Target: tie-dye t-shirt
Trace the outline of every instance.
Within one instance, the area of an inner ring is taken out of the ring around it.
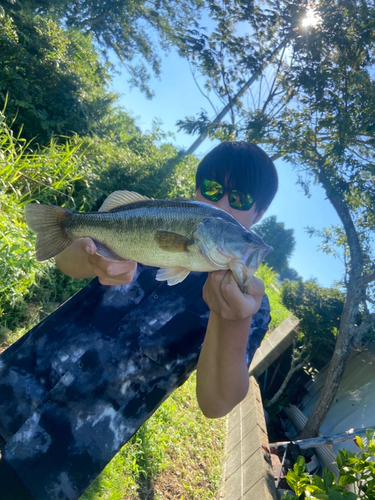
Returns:
[[[171,287],[155,280],[156,269],[139,265],[136,277],[131,284],[114,287],[101,286],[97,278],[2,353],[0,360],[0,434],[6,443],[2,451],[3,457],[37,500],[76,500],[139,427],[176,388],[185,382],[196,366],[207,325],[209,311],[201,295],[207,273],[191,273],[182,283]],[[270,319],[269,303],[265,294],[259,313],[254,315],[247,350],[248,365],[267,330]]]

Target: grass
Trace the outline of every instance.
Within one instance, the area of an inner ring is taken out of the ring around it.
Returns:
[[[226,419],[207,420],[202,414],[195,399],[195,373],[185,384],[174,392],[112,460],[81,498],[81,500],[130,500],[134,499],[149,500],[167,499],[180,500],[196,499],[203,500],[216,499],[219,490],[224,450],[224,440],[226,433]]]
[[[290,315],[290,311],[282,304],[281,300],[280,285],[278,284],[277,273],[273,269],[269,267],[265,264],[262,264],[259,268],[255,275],[263,281],[265,285],[265,290],[269,300],[271,307],[271,322],[269,326],[269,331],[271,331],[275,328]]]

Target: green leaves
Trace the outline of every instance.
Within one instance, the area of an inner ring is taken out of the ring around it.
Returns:
[[[275,249],[266,257],[265,261],[276,273],[280,274],[288,265],[288,260],[292,254],[295,246],[294,229],[286,229],[284,223],[276,221],[276,216],[272,216],[264,219],[254,227],[255,232],[261,236],[267,244],[271,245]]]
[[[277,276],[277,273],[266,264],[262,263],[255,275],[255,276],[262,280],[265,285],[266,292],[270,302],[272,313],[271,317],[270,330],[274,329],[280,324],[290,315],[290,311],[281,303],[280,293]]]
[[[120,1],[112,0],[97,2],[93,0],[50,0],[46,1],[36,0],[15,0],[4,5],[7,14],[14,18],[18,29],[23,22],[22,18],[27,17],[31,18],[40,16],[45,20],[53,20],[56,26],[52,30],[61,29],[61,40],[73,33],[78,33],[89,42],[93,41],[101,56],[108,61],[108,52],[113,51],[124,66],[130,76],[129,80],[131,84],[137,85],[148,97],[152,97],[152,92],[148,85],[150,69],[157,77],[160,73],[160,48],[167,52],[172,43],[180,45],[186,30],[197,24],[203,0],[182,0],[160,1],[155,4],[147,1],[124,0]],[[45,37],[40,36],[40,47],[49,50],[44,45]],[[32,35],[30,41],[33,46],[35,42]]]
[[[312,281],[303,282],[301,281],[284,281],[281,290],[281,298],[282,302],[300,321],[300,325],[301,341],[310,348],[312,355],[310,363],[313,367],[319,370],[325,363],[329,361],[333,351],[345,299],[344,294],[336,288],[328,288],[320,287],[316,282]],[[325,346],[324,350],[320,349],[321,344]]]
[[[293,470],[289,470],[286,476],[286,480],[291,489],[295,492],[298,498],[305,490],[307,485],[310,484],[310,478],[309,474],[305,472],[306,466],[304,457],[299,456],[296,462],[293,467]]]
[[[364,499],[373,500],[375,497],[375,444],[373,440],[375,434],[375,430],[371,429],[366,429],[367,446],[358,435],[354,440],[359,447],[361,452],[357,454],[352,453],[345,449],[339,450],[336,460],[339,470],[339,477],[337,481],[335,476],[328,468],[324,468],[322,472],[322,478],[316,475],[312,476],[305,472],[305,461],[303,457],[299,456],[292,470],[289,470],[286,476],[288,484],[298,497],[305,494],[306,498],[321,500],[336,500],[345,499],[349,500]],[[346,485],[355,484],[359,495],[358,495],[347,490]]]
[[[109,80],[109,65],[101,62],[93,47],[92,37],[85,36],[76,29],[63,30],[53,19],[22,11],[9,16],[4,14],[5,27],[0,27],[0,107],[2,108],[8,94],[7,114],[13,130],[17,133],[24,127],[23,136],[41,145],[48,144],[53,135],[71,135],[75,133],[86,134],[97,126],[101,119],[109,113],[116,95],[106,90]]]

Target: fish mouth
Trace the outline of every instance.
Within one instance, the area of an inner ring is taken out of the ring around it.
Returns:
[[[255,250],[250,250],[244,259],[244,263],[246,267],[250,269],[254,269],[254,273],[256,271],[261,263],[268,254],[274,250],[274,248],[264,243],[257,249]]]
[[[243,285],[244,290],[246,290],[253,276],[266,256],[275,249],[272,247],[264,243],[263,242],[262,246],[255,250],[251,249],[242,261],[244,274],[245,279]]]

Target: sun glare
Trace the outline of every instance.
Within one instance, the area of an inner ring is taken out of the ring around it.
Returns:
[[[306,12],[306,16],[302,19],[302,26],[305,27],[313,27],[317,26],[320,21],[320,18],[313,8],[311,8]]]

